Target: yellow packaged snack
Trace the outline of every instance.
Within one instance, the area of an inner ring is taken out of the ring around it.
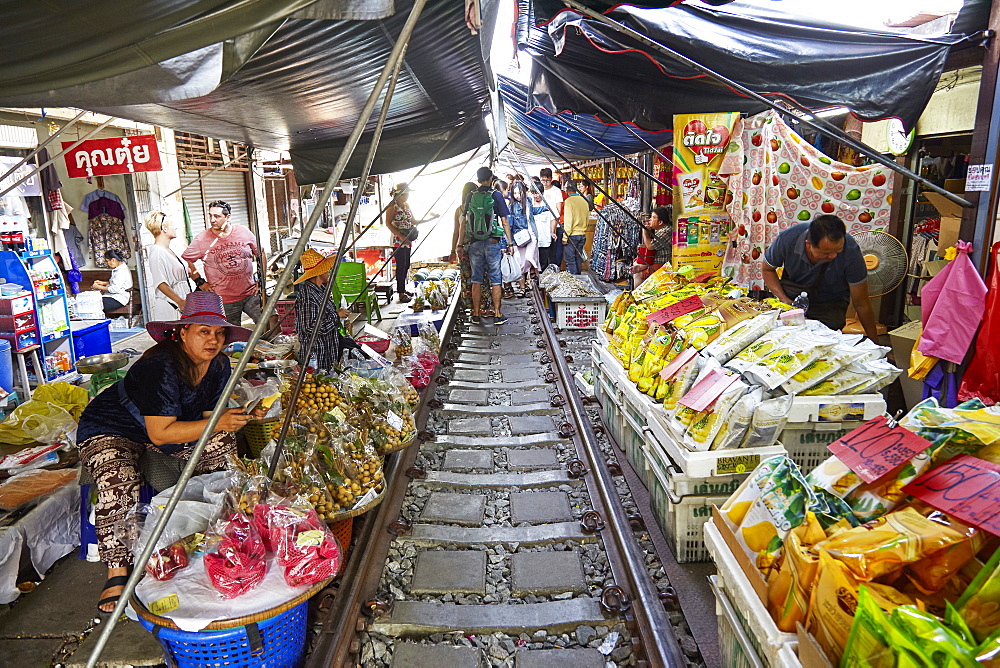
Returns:
[[[998,549],[971,583],[956,604],[956,608],[965,621],[977,642],[983,642],[1000,627],[1000,549]]]
[[[745,372],[767,389],[774,389],[787,381],[832,349],[838,340],[834,333],[824,333],[807,331],[783,342],[773,351],[749,366]]]
[[[677,402],[688,390],[694,382],[701,367],[701,360],[700,356],[695,356],[688,362],[671,378],[663,383],[663,406],[668,416],[672,416],[677,407]]]
[[[985,545],[987,537],[983,531],[958,520],[920,501],[914,501],[909,506],[927,518],[950,527],[964,534],[967,539],[938,551],[906,567],[903,571],[907,577],[922,594],[930,594],[939,591],[962,569],[973,559],[978,551]]]
[[[820,396],[848,394],[854,389],[870,382],[869,372],[863,365],[851,364],[836,372],[824,380],[800,392],[801,396]]]
[[[925,517],[912,508],[907,507],[843,532],[817,545],[815,549],[827,552],[847,567],[858,580],[869,581],[892,574],[908,564],[912,564],[954,544],[961,543],[969,538],[966,534],[954,528]]]
[[[792,529],[785,540],[782,559],[779,567],[773,571],[768,581],[768,609],[780,631],[794,634],[798,622],[804,623],[808,612],[809,594],[816,579],[820,558],[810,549],[814,544],[823,540],[827,537],[815,514],[807,510],[804,522],[798,527]]]
[[[851,350],[849,346],[837,345],[824,353],[797,372],[781,385],[782,390],[789,394],[796,394],[823,381],[841,369],[850,357]]]
[[[727,418],[724,420],[711,446],[712,450],[738,448],[743,442],[750,427],[755,410],[762,400],[762,391],[759,387],[755,387],[750,391],[737,400]]]
[[[844,498],[857,487],[863,483],[862,479],[837,457],[832,455],[805,476],[808,483],[815,488],[820,488],[840,498]]]
[[[689,324],[683,326],[677,325],[686,341],[696,349],[701,350],[718,336],[724,327],[724,323],[721,316],[716,313],[712,313],[698,318]]]
[[[775,327],[777,320],[777,311],[772,311],[741,322],[734,327],[728,329],[705,347],[704,352],[724,364],[728,362],[741,351]]]
[[[902,488],[923,473],[931,464],[931,447],[923,452],[916,455],[898,468],[873,483],[862,483],[850,491],[845,499],[857,518],[863,522],[877,518],[892,510],[905,500],[906,496]]]
[[[822,542],[817,547],[819,560],[818,575],[810,595],[809,611],[806,628],[815,638],[834,665],[839,664],[850,633],[858,603],[861,583],[847,566],[820,548]],[[880,608],[887,612],[900,605],[912,605],[914,600],[890,586],[869,582],[864,585]]]
[[[688,448],[694,451],[706,451],[710,448],[723,425],[731,418],[731,411],[740,398],[750,389],[746,383],[738,380],[731,386],[707,409],[695,414],[684,435],[683,443]]]
[[[804,326],[789,326],[787,327],[778,327],[767,332],[762,335],[733,357],[725,366],[738,372],[743,373],[756,363],[777,350],[785,342],[805,331]]]

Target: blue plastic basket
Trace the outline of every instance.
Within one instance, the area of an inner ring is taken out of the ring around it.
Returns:
[[[168,665],[184,668],[219,667],[232,668],[239,667],[296,668],[301,665],[304,655],[308,599],[284,612],[258,623],[219,631],[188,632],[159,626],[140,617],[140,623],[157,637],[164,649]]]

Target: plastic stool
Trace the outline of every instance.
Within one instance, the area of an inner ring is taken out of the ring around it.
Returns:
[[[36,377],[37,383],[40,384],[44,382],[44,373],[38,353],[40,345],[33,345],[22,350],[12,351],[12,354],[16,359],[18,386],[20,390],[19,394],[23,396],[25,401],[30,400],[31,396],[31,389],[27,371],[26,358],[30,357]]]

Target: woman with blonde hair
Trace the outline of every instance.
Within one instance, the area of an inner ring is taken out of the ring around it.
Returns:
[[[149,214],[144,221],[145,228],[154,236],[154,243],[146,247],[150,285],[153,293],[151,309],[151,320],[156,321],[174,319],[184,308],[187,296],[191,292],[188,265],[178,257],[170,247],[170,243],[177,235],[176,229],[165,213],[157,211]]]

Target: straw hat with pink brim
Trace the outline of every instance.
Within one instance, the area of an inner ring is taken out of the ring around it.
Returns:
[[[227,327],[226,344],[239,341],[247,341],[251,334],[251,330],[233,325],[226,320],[222,298],[217,293],[205,291],[196,291],[186,296],[185,305],[180,319],[171,321],[153,321],[146,324],[146,328],[151,337],[157,342],[164,341],[167,332],[186,325],[203,325]]]

